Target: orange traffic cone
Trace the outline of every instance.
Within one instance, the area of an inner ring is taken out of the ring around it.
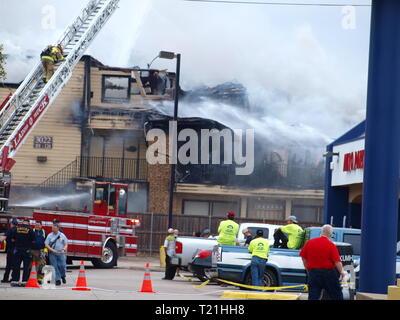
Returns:
[[[81,261],[81,264],[78,278],[76,283],[76,287],[74,288],[72,288],[72,290],[83,291],[91,291],[91,289],[87,287],[87,283],[86,278],[84,266],[84,261]]]
[[[39,283],[38,285],[37,277],[36,266],[35,262],[32,262],[32,268],[30,274],[30,276],[26,285],[25,288],[40,288]]]
[[[149,264],[148,262],[146,265],[145,275],[144,273],[144,279],[142,283],[142,287],[140,292],[143,293],[155,293],[152,288],[152,282],[150,277]]]

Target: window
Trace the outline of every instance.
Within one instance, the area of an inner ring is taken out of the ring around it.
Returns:
[[[108,187],[105,185],[98,185],[97,187],[96,185],[95,197],[95,201],[104,201],[108,202]]]
[[[238,208],[238,204],[235,202],[211,202],[212,208],[211,213],[212,211],[212,216],[216,216],[225,217],[227,213],[227,212],[234,211],[232,212],[237,212]]]
[[[121,215],[126,215],[127,211],[127,192],[126,188],[120,188],[119,191],[118,208],[118,214]]]
[[[220,201],[194,200],[184,200],[183,207],[183,214],[190,215],[214,216],[221,217],[225,217],[227,212],[231,211],[238,212],[239,207],[237,202]]]
[[[115,209],[116,199],[116,187],[114,186],[110,186],[110,193],[109,208],[111,209]]]
[[[258,230],[262,230],[264,235],[262,236],[266,239],[268,239],[269,235],[269,230],[268,228],[256,227],[250,227],[252,226],[248,227],[248,229],[250,232],[252,237],[255,238],[257,236],[257,232]]]
[[[292,215],[296,216],[299,221],[300,225],[303,222],[320,222],[321,220],[321,211],[322,211],[320,207],[310,206],[293,206],[292,211]]]
[[[209,216],[209,202],[205,201],[191,201],[185,200],[184,203],[183,213],[187,215],[194,215]]]
[[[103,75],[102,94],[102,102],[117,103],[124,103],[130,101],[130,91],[131,93],[130,76],[113,76]]]
[[[353,254],[356,255],[360,255],[361,251],[361,234],[344,234],[343,238],[343,242],[352,244],[353,248]]]

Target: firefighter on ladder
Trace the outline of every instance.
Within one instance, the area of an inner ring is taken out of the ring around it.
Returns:
[[[60,43],[56,46],[53,46],[49,45],[46,49],[42,51],[41,55],[41,59],[43,67],[44,67],[45,73],[43,80],[46,84],[54,74],[54,65],[59,62],[65,60],[64,56],[63,55],[63,49]]]

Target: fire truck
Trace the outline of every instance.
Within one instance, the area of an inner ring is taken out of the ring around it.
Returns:
[[[89,0],[81,12],[68,27],[56,43],[61,45],[64,50],[63,54],[65,59],[58,65],[54,74],[48,82],[43,81],[44,71],[39,58],[37,63],[15,92],[7,97],[0,107],[0,232],[4,232],[8,228],[10,219],[18,217],[12,216],[8,209],[8,204],[11,182],[11,170],[15,163],[14,157],[29,135],[50,107],[71,77],[73,70],[80,60],[85,51],[118,7],[119,0]],[[32,227],[36,221],[41,221],[47,233],[51,232],[51,227],[54,219],[58,219],[63,232],[69,240],[68,253],[68,260],[76,259],[91,260],[96,267],[109,268],[116,265],[118,257],[124,255],[135,255],[137,251],[137,238],[134,230],[140,225],[138,219],[130,219],[127,215],[128,185],[120,183],[102,182],[91,180],[75,181],[75,190],[70,192],[76,195],[68,204],[64,204],[61,211],[57,208],[43,210],[39,209],[33,210],[30,218]],[[19,217],[21,221],[24,217]]]
[[[117,259],[121,256],[133,256],[137,254],[137,241],[136,228],[140,226],[140,220],[129,218],[127,214],[128,184],[104,182],[97,182],[93,180],[76,181],[76,200],[69,201],[76,207],[81,207],[82,211],[66,211],[54,209],[50,210],[35,209],[30,220],[32,228],[36,221],[41,221],[46,234],[51,233],[54,220],[59,220],[61,229],[68,239],[68,261],[77,260],[90,260],[96,268],[111,268],[117,265]],[[4,232],[8,228],[10,219],[15,218],[20,222],[28,217],[14,216],[5,213],[0,215],[0,231]]]

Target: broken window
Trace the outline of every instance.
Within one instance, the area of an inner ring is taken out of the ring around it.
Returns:
[[[130,101],[131,87],[130,81],[130,77],[128,76],[103,75],[102,96],[102,102],[115,103],[125,103]]]

